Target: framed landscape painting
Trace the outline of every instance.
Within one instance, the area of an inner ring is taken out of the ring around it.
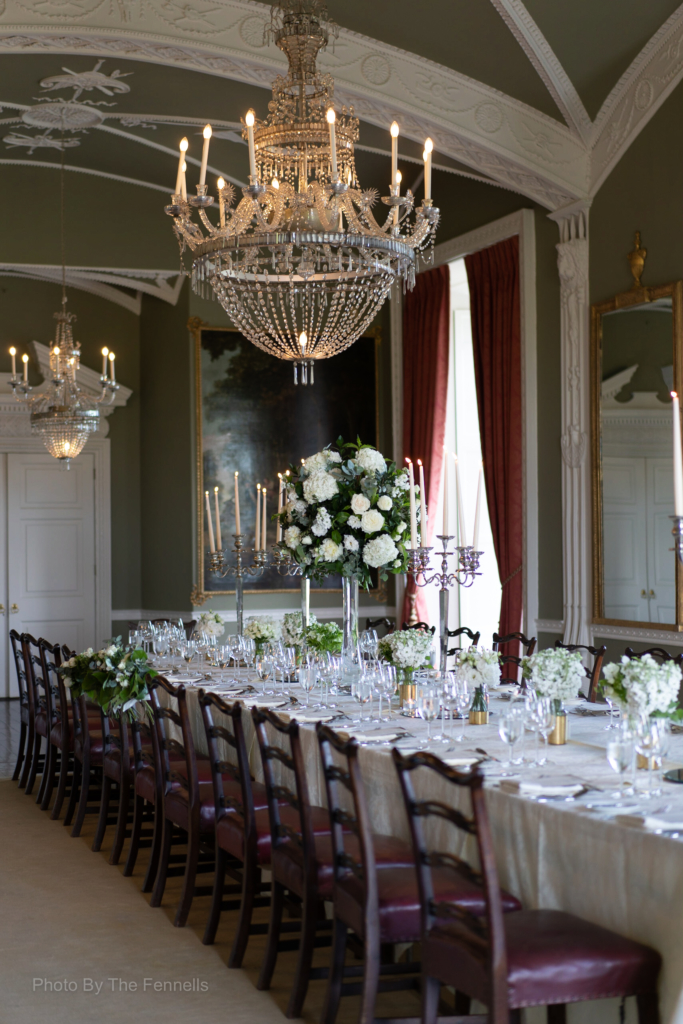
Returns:
[[[208,570],[208,537],[204,493],[210,491],[212,512],[214,487],[218,487],[223,545],[231,565],[235,531],[234,472],[239,471],[241,526],[245,550],[253,549],[257,482],[266,488],[268,507],[267,550],[276,542],[276,527],[269,516],[277,510],[277,474],[343,436],[347,441],[360,437],[364,442],[378,445],[378,351],[381,340],[380,328],[372,329],[340,355],[315,363],[315,385],[294,385],[292,365],[262,352],[235,329],[211,326],[194,317],[187,323],[194,336],[196,387],[197,580],[192,593],[193,604],[203,604],[210,596],[235,593],[229,576],[221,581]],[[244,591],[279,593],[300,589],[299,577],[280,577],[274,568],[268,568],[259,578],[245,577]],[[340,590],[340,577],[329,577],[321,589]]]

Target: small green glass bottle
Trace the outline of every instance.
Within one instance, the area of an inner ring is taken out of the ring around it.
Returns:
[[[488,724],[489,718],[488,705],[483,686],[477,686],[475,690],[469,712],[469,723],[473,725],[479,725]]]

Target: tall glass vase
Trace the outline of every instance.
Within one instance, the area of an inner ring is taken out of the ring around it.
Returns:
[[[358,641],[358,614],[359,586],[357,581],[342,576],[342,628],[343,632],[342,649],[342,656],[350,657],[355,652]]]

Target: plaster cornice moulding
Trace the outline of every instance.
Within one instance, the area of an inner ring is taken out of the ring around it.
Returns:
[[[338,40],[321,57],[319,66],[335,76],[339,98],[344,102],[353,102],[360,116],[384,127],[396,116],[405,135],[421,143],[427,133],[434,138],[436,150],[486,172],[552,209],[586,193],[590,158],[581,140],[566,125],[492,88],[452,70],[376,40],[342,29]],[[82,0],[78,14],[46,13],[43,0],[8,0],[0,30],[0,51],[19,53],[78,53],[144,60],[203,71],[270,89],[273,72],[281,72],[285,65],[277,50],[263,45],[262,32],[271,10],[268,5],[242,0],[226,0],[189,21],[185,8],[158,0],[150,0],[143,6],[124,0],[116,5],[104,5],[91,0]]]
[[[107,268],[66,267],[66,283],[68,287],[94,294],[123,307],[138,317],[141,312],[141,298],[143,292],[175,306],[178,300],[185,276],[176,270],[151,270]],[[0,263],[0,276],[18,277],[62,284],[62,268],[58,265],[45,265]],[[131,295],[121,288],[134,290],[137,294]]]

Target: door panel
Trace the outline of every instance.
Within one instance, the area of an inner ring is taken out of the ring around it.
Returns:
[[[603,462],[603,536],[604,558],[604,608],[606,618],[646,621],[649,616],[647,592],[647,546],[644,542],[646,534],[645,460],[613,457],[604,457]]]
[[[647,458],[647,517],[649,529],[648,546],[649,583],[648,587],[651,621],[671,624],[676,622],[675,573],[675,555],[672,550],[671,518],[674,507],[672,462],[670,458]]]
[[[8,489],[8,601],[19,609],[10,615],[11,625],[18,630],[81,650],[95,644],[94,460],[91,454],[81,454],[68,471],[46,454],[11,454],[7,455]]]

